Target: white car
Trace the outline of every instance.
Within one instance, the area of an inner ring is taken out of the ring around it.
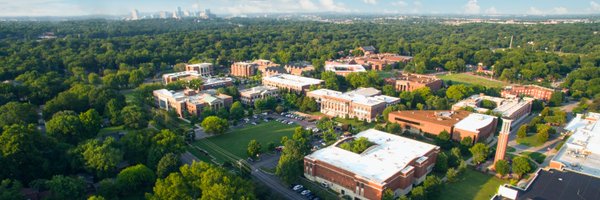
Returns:
[[[311,193],[311,191],[309,190],[305,190],[301,192],[302,193],[300,194],[305,196]]]
[[[286,124],[290,125],[295,123],[291,121]]]
[[[302,190],[304,187],[301,185],[297,185],[293,187],[293,190],[296,191]]]

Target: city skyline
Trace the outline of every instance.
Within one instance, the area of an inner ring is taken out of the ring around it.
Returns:
[[[208,9],[220,15],[237,15],[267,13],[320,13],[375,14],[450,14],[473,15],[567,15],[590,14],[600,14],[600,0],[581,0],[567,1],[549,0],[542,3],[533,0],[529,1],[508,0],[499,2],[488,0],[458,0],[454,1],[430,0],[352,0],[345,1],[339,0],[205,0],[184,0],[162,1],[157,0],[141,1],[119,1],[113,0],[99,1],[85,0],[81,1],[69,0],[36,0],[18,1],[0,0],[1,5],[0,10],[0,16],[74,16],[97,15],[130,15],[132,10],[136,9],[141,13],[168,11],[175,11],[179,6],[184,10],[196,11]]]

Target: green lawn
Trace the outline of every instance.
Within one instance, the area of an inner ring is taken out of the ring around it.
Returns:
[[[535,134],[532,135],[528,136],[524,138],[517,138],[517,143],[520,144],[532,147],[536,147],[544,144],[544,142],[539,142]]]
[[[268,122],[255,125],[249,125],[243,128],[232,130],[222,135],[212,137],[194,142],[195,145],[207,151],[216,158],[217,162],[228,161],[247,158],[247,145],[252,139],[256,139],[262,146],[263,150],[265,150],[270,142],[274,142],[276,145],[280,145],[280,141],[283,136],[291,137],[293,135],[296,125],[288,125],[273,121]]]
[[[438,76],[438,79],[439,78],[445,81],[451,81],[455,83],[458,83],[474,85],[481,85],[489,87],[494,87],[498,88],[503,87],[509,85],[509,84],[504,82],[491,80],[481,77],[474,75],[467,74],[461,73],[456,73],[454,74],[447,74]]]
[[[387,78],[394,77],[396,72],[397,71],[377,71],[377,73],[379,77],[384,79]]]
[[[106,134],[110,134],[119,132],[124,130],[124,126],[120,125],[122,126],[116,126],[108,127],[100,129],[100,130],[98,134],[101,136],[105,136]]]
[[[536,162],[540,164],[543,163],[546,157],[544,154],[537,152],[532,152],[524,151],[526,152],[522,152],[521,155],[528,157]]]
[[[469,168],[460,176],[459,181],[454,183],[446,184],[441,191],[438,199],[443,200],[454,200],[458,199],[463,200],[468,200],[473,199],[480,200],[487,200],[491,198],[497,191],[498,187],[507,182],[503,180],[490,175],[484,174]]]

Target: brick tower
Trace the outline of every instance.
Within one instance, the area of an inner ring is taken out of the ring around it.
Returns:
[[[504,160],[507,146],[509,139],[511,126],[512,120],[507,119],[503,118],[503,122],[502,125],[501,130],[498,137],[496,152],[494,160],[494,164],[499,160]]]

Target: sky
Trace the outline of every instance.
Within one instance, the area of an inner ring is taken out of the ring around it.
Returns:
[[[73,16],[102,14],[107,15],[127,15],[134,9],[144,12],[173,11],[179,6],[184,10],[210,9],[214,13],[223,15],[228,14],[234,15],[260,13],[295,13],[299,12],[344,13],[405,14],[457,14],[480,15],[514,14],[521,15],[552,15],[575,14],[600,14],[600,0],[0,0],[0,16]]]

